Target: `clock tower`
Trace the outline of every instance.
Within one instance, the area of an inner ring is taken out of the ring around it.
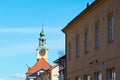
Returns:
[[[42,58],[44,58],[48,63],[48,48],[46,46],[46,39],[45,34],[43,28],[42,29],[42,30],[40,34],[39,43],[39,45],[36,50],[37,54],[37,61]]]

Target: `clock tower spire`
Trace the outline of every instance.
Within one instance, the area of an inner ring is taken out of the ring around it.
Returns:
[[[42,45],[46,45],[46,40],[45,33],[43,29],[43,28],[42,26],[42,30],[40,34],[39,42],[39,46]]]
[[[40,32],[39,45],[36,50],[37,54],[37,61],[42,58],[44,58],[48,63],[48,48],[46,46],[46,40],[45,33],[42,25],[42,31]]]

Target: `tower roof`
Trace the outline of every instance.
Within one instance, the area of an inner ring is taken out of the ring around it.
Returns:
[[[26,73],[27,74],[33,74],[41,70],[47,70],[52,67],[44,58],[43,58],[39,59],[39,60],[36,64],[35,62],[35,66],[34,64],[31,68],[30,67]]]
[[[43,32],[43,28],[40,34],[41,37],[44,37],[45,35],[44,30]]]
[[[37,47],[37,50],[45,49],[48,50],[47,46],[45,45],[41,45]]]
[[[43,45],[44,43],[45,45],[46,41],[45,33],[42,26],[42,31],[40,33],[40,37],[39,39]]]

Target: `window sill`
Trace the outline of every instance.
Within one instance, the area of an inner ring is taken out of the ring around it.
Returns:
[[[97,47],[96,47],[93,49],[97,50],[101,47],[99,46]]]

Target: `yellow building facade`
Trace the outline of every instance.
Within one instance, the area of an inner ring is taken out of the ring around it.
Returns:
[[[87,8],[84,10],[69,23],[68,24],[62,31],[65,33],[66,39],[66,79],[69,80],[120,80],[120,0],[96,0],[91,4],[87,5]]]

